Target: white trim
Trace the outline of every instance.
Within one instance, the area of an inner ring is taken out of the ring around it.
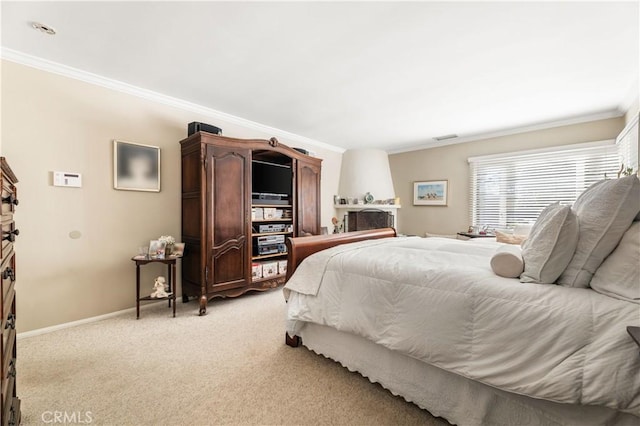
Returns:
[[[583,149],[596,148],[609,145],[614,146],[615,144],[615,139],[610,139],[608,140],[604,140],[591,142],[557,146],[530,150],[514,151],[506,153],[495,154],[489,155],[470,157],[467,160],[469,163],[486,160],[503,158],[507,158],[515,156],[539,154],[549,152],[556,152],[573,150],[578,149]]]
[[[110,89],[169,106],[218,119],[293,141],[329,150],[334,152],[343,153],[346,149],[333,145],[312,139],[203,106],[183,100],[95,74],[4,47],[0,47],[0,58],[6,60]],[[442,141],[428,141],[422,144],[389,149],[387,154],[395,154],[415,151],[505,136],[594,121],[623,116],[625,112],[618,109],[614,109],[581,116],[484,133],[473,134]]]
[[[439,147],[488,139],[536,131],[565,126],[612,118],[624,117],[624,113],[617,109],[613,109],[587,115],[548,122],[539,123],[526,126],[513,128],[491,132],[464,136],[454,139],[450,139],[443,141],[433,141],[426,142],[421,145],[388,150],[388,154],[396,154],[434,148]]]
[[[381,210],[396,210],[401,208],[401,205],[391,204],[335,204],[333,207],[337,210],[346,210],[344,209],[353,210],[380,209]]]
[[[200,105],[139,87],[68,66],[4,47],[0,48],[0,58],[23,65],[71,78],[124,93],[144,99],[228,122],[266,133],[267,134],[335,152],[341,153],[345,151],[343,148],[295,134],[290,132],[262,124]]]
[[[625,98],[621,101],[619,105],[619,109],[624,113],[628,112],[635,103],[639,101],[639,93],[640,89],[639,84],[639,78],[634,78],[630,85]]]
[[[616,142],[617,142],[623,139],[626,135],[634,126],[638,125],[639,119],[640,121],[640,113],[637,113],[629,122],[616,138]]]
[[[80,320],[64,323],[20,333],[15,337],[19,340],[53,332],[86,324],[100,321],[118,316],[124,314],[131,313],[135,313],[136,309],[137,308],[133,307],[122,310],[101,315],[82,319]],[[158,302],[141,304],[140,309],[143,310],[155,305],[166,302],[166,298]]]

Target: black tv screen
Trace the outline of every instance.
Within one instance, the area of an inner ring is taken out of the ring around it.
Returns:
[[[292,190],[292,171],[290,166],[286,166],[270,163],[254,160],[252,166],[252,193],[257,194],[261,193],[266,194],[276,194],[290,197]]]

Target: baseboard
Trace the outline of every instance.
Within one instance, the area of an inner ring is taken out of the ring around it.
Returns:
[[[55,325],[25,332],[18,333],[16,337],[19,340],[44,334],[89,323],[100,321],[128,313],[135,313],[136,309],[137,308],[134,307],[110,313],[74,321]],[[158,304],[161,303],[166,303],[166,300],[161,300],[157,302],[141,304],[140,309],[143,310]]]

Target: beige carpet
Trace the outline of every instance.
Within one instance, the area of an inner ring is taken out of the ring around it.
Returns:
[[[178,317],[172,318],[166,304],[157,304],[142,311],[140,321],[131,314],[38,336],[22,339],[18,343],[18,393],[22,400],[24,425],[49,423],[57,411],[95,425],[188,425],[227,424],[409,424],[444,425],[448,424],[363,378],[334,362],[303,348],[288,348],[283,342],[285,304],[280,289],[266,293],[256,293],[237,298],[210,302],[207,316],[198,317],[196,303],[178,303]]]

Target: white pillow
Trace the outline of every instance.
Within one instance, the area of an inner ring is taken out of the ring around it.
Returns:
[[[521,282],[548,284],[554,283],[572,259],[578,240],[578,220],[569,206],[563,206],[558,203],[554,203],[544,209],[533,226],[528,237],[522,244],[522,256],[524,260],[524,270],[520,277]]]
[[[524,270],[524,261],[523,261],[520,247],[515,245],[507,244],[508,245],[501,246],[494,254],[491,259],[490,264],[494,273],[499,276],[509,278],[518,278]]]
[[[522,225],[516,225],[513,231],[514,236],[515,235],[519,235],[528,236],[531,230],[532,226],[532,225],[527,224],[527,225],[520,224]]]
[[[616,248],[605,260],[595,273],[591,281],[591,287],[596,291],[603,294],[620,299],[630,301],[634,303],[640,304],[640,222],[634,222],[626,232]]]
[[[526,235],[510,234],[504,233],[499,231],[495,231],[496,239],[497,242],[516,245],[521,245],[525,241],[527,237]]]
[[[621,178],[597,182],[580,195],[572,208],[578,217],[580,232],[575,254],[566,269],[559,278],[558,283],[564,286],[570,287],[587,288],[594,272],[604,260],[614,249],[640,210],[640,182],[635,175]]]

